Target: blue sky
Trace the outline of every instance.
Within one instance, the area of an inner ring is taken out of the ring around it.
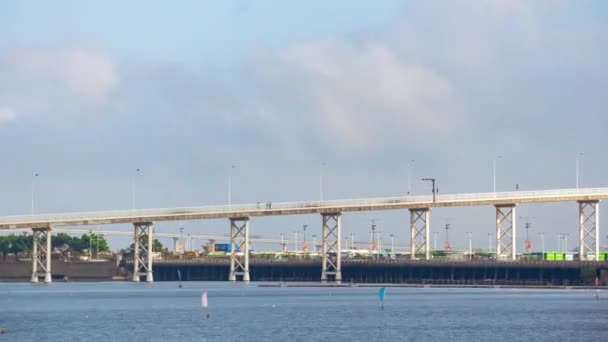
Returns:
[[[29,213],[32,180],[35,173],[37,212],[57,212],[130,208],[130,180],[135,177],[137,207],[169,207],[227,203],[227,175],[231,173],[233,202],[312,200],[319,198],[319,175],[323,173],[326,199],[401,195],[407,191],[407,175],[410,171],[415,194],[431,190],[418,180],[422,177],[437,177],[441,194],[492,191],[492,163],[498,154],[498,190],[568,188],[575,186],[575,161],[581,151],[581,185],[587,187],[608,187],[606,151],[608,60],[608,5],[602,1],[339,1],[139,1],[53,1],[6,1],[0,3],[0,153],[6,166],[0,169],[0,206],[3,216]],[[433,231],[440,231],[449,217],[455,246],[465,246],[466,231],[473,231],[475,244],[484,247],[494,224],[494,208],[433,210]],[[577,233],[577,207],[572,203],[520,207],[520,216],[533,216],[534,247],[540,230],[548,233],[547,245],[555,245],[555,232]],[[408,212],[346,214],[344,232],[367,236],[370,218],[377,218],[383,232],[395,234],[401,244],[408,243]],[[318,216],[256,219],[251,228],[260,235],[290,234],[304,224],[321,226]],[[223,221],[185,223],[191,232],[227,233],[228,224]],[[176,231],[176,224],[161,223],[158,231]]]

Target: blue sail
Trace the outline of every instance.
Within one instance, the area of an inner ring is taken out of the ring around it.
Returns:
[[[378,296],[380,301],[384,301],[385,297],[386,288],[382,287],[383,288],[380,288]]]

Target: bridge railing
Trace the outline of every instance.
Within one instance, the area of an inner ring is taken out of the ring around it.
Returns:
[[[433,202],[433,195],[405,195],[407,196],[357,199],[273,203],[269,202],[259,202],[255,204],[218,205],[208,206],[154,209],[117,210],[105,211],[46,214],[11,216],[0,217],[0,224],[7,224],[25,222],[51,222],[73,220],[106,220],[118,218],[136,218],[145,217],[198,214],[229,213],[236,215],[240,213],[262,212],[272,210],[291,210],[311,208],[331,208],[386,205],[395,204],[429,204]],[[572,189],[481,193],[452,194],[436,196],[436,202],[456,202],[494,200],[511,200],[515,203],[519,200],[534,198],[540,199],[561,196],[579,196],[603,194],[608,195],[608,188],[591,188],[587,189]]]

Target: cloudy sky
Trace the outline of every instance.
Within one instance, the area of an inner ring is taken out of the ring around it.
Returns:
[[[30,213],[31,187],[35,182],[35,212],[130,209],[132,179],[135,185],[135,206],[139,208],[225,204],[228,200],[228,176],[232,181],[232,202],[318,200],[321,173],[325,199],[393,196],[406,194],[410,173],[412,193],[430,193],[420,177],[437,177],[441,193],[490,192],[493,186],[493,161],[497,159],[497,190],[575,188],[575,162],[581,151],[580,182],[583,187],[606,187],[608,111],[608,3],[600,0],[566,1],[481,0],[475,1],[245,1],[52,1],[7,0],[0,3],[0,203],[2,216]],[[474,232],[474,244],[484,248],[494,227],[494,209],[488,207],[432,210],[432,230],[442,232],[446,222],[452,222],[451,239],[456,247],[466,246],[466,231]],[[572,248],[577,234],[577,205],[573,203],[520,206],[518,216],[530,216],[532,246],[538,249],[538,232],[546,232],[547,249],[556,246],[555,233],[569,233]],[[408,212],[346,214],[343,233],[365,240],[373,217],[384,234],[395,234],[398,244],[408,244]],[[307,216],[253,220],[253,234],[290,236],[305,223],[319,234],[320,217]],[[225,234],[229,229],[226,221],[184,222],[186,231]],[[176,232],[178,223],[160,223],[158,231]]]

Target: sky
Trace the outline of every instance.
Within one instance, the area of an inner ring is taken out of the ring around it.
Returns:
[[[608,109],[608,2],[555,0],[321,1],[94,1],[58,0],[53,2],[8,0],[0,2],[0,157],[0,215],[31,214],[32,196],[36,213],[49,213],[119,209],[137,208],[157,208],[227,204],[229,178],[231,203],[319,200],[321,176],[324,199],[380,197],[430,193],[430,185],[419,180],[423,177],[436,177],[440,194],[492,192],[495,161],[497,191],[550,189],[575,188],[578,158],[581,187],[608,187],[607,143]],[[455,248],[467,247],[467,231],[472,232],[475,247],[485,247],[495,227],[494,207],[433,209],[430,230],[441,233],[440,244],[445,238],[444,224],[451,223],[450,239]],[[556,248],[558,232],[570,234],[570,249],[576,246],[578,214],[577,203],[519,205],[517,215],[528,218],[533,249],[539,248],[539,232],[544,232],[547,249]],[[386,237],[394,233],[396,245],[409,245],[409,215],[407,211],[344,214],[343,234],[366,242],[372,218]],[[317,215],[253,219],[252,235],[291,236],[306,223],[310,234],[320,234],[321,220]],[[186,232],[227,234],[230,226],[226,220],[183,222]],[[179,222],[156,224],[156,231],[177,232]],[[129,241],[110,240],[113,248],[127,246]],[[526,231],[518,230],[521,246]],[[107,228],[127,231],[128,225]]]

